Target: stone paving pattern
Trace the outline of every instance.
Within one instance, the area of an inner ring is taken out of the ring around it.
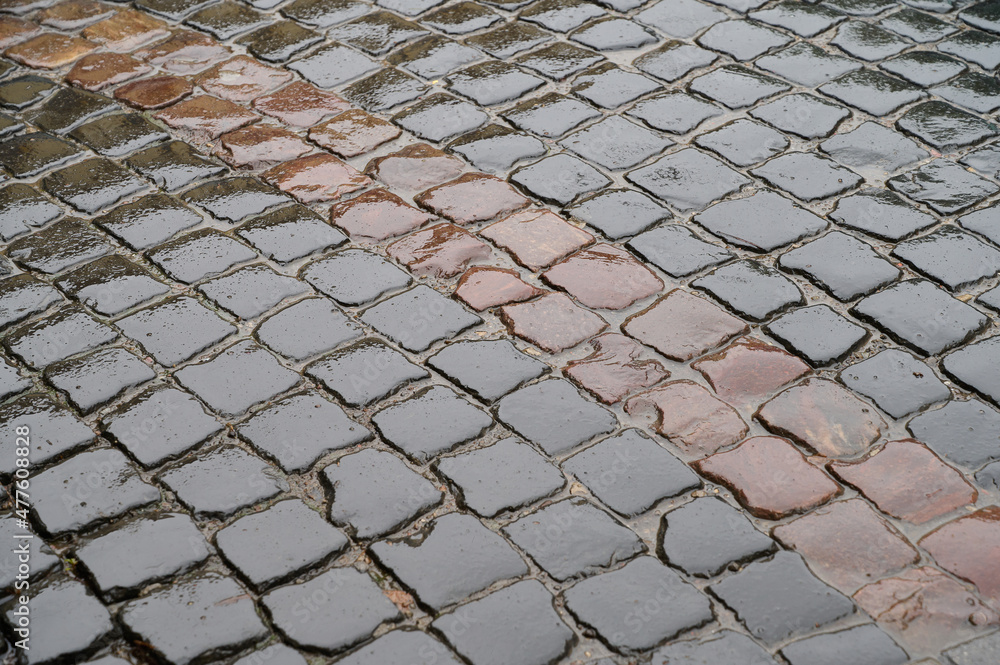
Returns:
[[[29,663],[447,664],[990,665],[1000,661],[1000,145],[995,117],[1000,105],[1000,1],[542,0],[138,0],[127,2],[0,0],[0,338],[0,475],[9,512],[16,426],[31,427],[32,650],[2,657]],[[6,640],[17,561],[2,555]],[[0,518],[4,539],[24,531],[10,512]]]

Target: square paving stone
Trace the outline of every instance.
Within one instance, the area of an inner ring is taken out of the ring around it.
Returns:
[[[343,665],[381,665],[385,663],[404,662],[414,654],[424,654],[443,665],[461,665],[459,660],[448,647],[426,633],[415,630],[400,629],[389,632],[353,652],[339,661]],[[306,662],[298,652],[292,652],[305,663]],[[253,663],[241,663],[238,665],[253,665]],[[281,663],[275,665],[293,665]]]
[[[626,178],[681,211],[704,208],[710,203],[740,189],[750,183],[749,179],[715,159],[695,149],[686,148],[662,158],[655,162],[627,174]]]
[[[536,71],[549,78],[560,81],[605,59],[604,57],[592,51],[561,42],[556,43],[516,58],[515,62],[529,69]]]
[[[484,401],[495,401],[527,381],[536,378],[549,371],[549,367],[544,363],[518,351],[510,341],[463,341],[448,345],[444,349],[428,359],[428,364],[459,385]]]
[[[0,535],[10,542],[22,539],[28,540],[26,546],[31,567],[30,572],[19,581],[26,579],[33,581],[49,573],[57,566],[61,568],[62,561],[56,556],[52,552],[42,539],[37,537],[23,538],[31,533],[22,522],[19,526],[20,519],[13,515],[0,519]],[[19,550],[22,546],[16,545],[3,555],[0,572],[0,581],[7,587],[13,588],[18,579]]]
[[[914,51],[891,59],[880,64],[881,68],[911,82],[921,86],[931,86],[945,81],[966,70],[967,66],[962,62],[933,51]]]
[[[937,159],[914,170],[890,179],[887,184],[893,189],[917,201],[925,203],[938,212],[945,215],[954,214],[974,205],[1000,190],[997,185],[970,172],[953,162],[942,159]]]
[[[619,116],[611,116],[565,138],[559,144],[591,162],[612,170],[618,170],[632,167],[661,152],[674,143],[668,139],[662,138],[656,133],[623,119]]]
[[[565,480],[561,473],[528,445],[519,442],[513,438],[508,438],[486,448],[475,449],[470,452],[443,458],[435,464],[435,469],[457,487],[460,502],[481,516],[492,517],[507,510],[514,510],[552,494],[564,486]]]
[[[151,147],[134,154],[126,160],[126,164],[154,182],[158,186],[170,191],[176,191],[198,180],[224,174],[228,169],[198,152],[188,144],[180,141],[170,141],[163,144]]]
[[[838,200],[835,209],[829,216],[842,225],[863,231],[875,237],[887,240],[898,241],[914,233],[937,223],[936,218],[911,206],[894,193],[880,189],[871,188]]]
[[[977,64],[987,70],[995,69],[1000,63],[1000,53],[996,47],[999,40],[991,35],[973,30],[959,32],[957,35],[938,44],[937,48],[942,52],[951,54]]]
[[[299,22],[320,28],[326,28],[349,20],[365,14],[371,6],[358,0],[296,0],[283,7],[282,13]]]
[[[808,42],[798,42],[778,52],[763,57],[755,62],[756,66],[791,81],[810,87],[817,86],[851,71],[861,69],[861,64],[848,58],[828,52]],[[786,2],[778,7],[795,7],[812,8],[805,4]]]
[[[0,239],[7,241],[17,236],[28,232],[31,227],[40,227],[62,214],[62,209],[45,197],[34,187],[19,183],[0,189]]]
[[[305,373],[319,381],[342,401],[351,406],[366,406],[395,392],[408,383],[429,377],[429,372],[410,362],[404,355],[378,340],[366,339],[328,355],[308,366]]]
[[[320,216],[304,206],[297,204],[293,204],[260,216],[245,224],[237,230],[238,235],[251,244],[266,257],[281,263],[287,263],[319,251],[337,246],[348,240],[344,234],[329,224]]]
[[[652,306],[626,320],[622,327],[623,332],[654,348],[668,358],[679,361],[686,361],[700,355],[748,329],[747,325],[708,301],[676,288],[669,292]]]
[[[71,137],[83,143],[100,154],[108,157],[117,158],[168,138],[169,135],[142,115],[134,114],[120,114],[103,117],[81,126],[69,134]]]
[[[330,451],[347,448],[372,438],[371,432],[364,426],[351,420],[340,407],[329,401],[313,390],[305,392],[280,400],[255,414],[238,427],[238,434],[263,455],[277,462],[286,473],[302,473],[308,470],[314,462]]]
[[[821,150],[843,165],[856,169],[871,169],[880,172],[891,172],[929,156],[928,152],[901,134],[874,122],[867,121],[852,131],[838,134],[820,144]]]
[[[731,244],[756,251],[770,251],[817,233],[826,228],[827,223],[821,218],[773,192],[764,190],[746,198],[718,203],[694,217],[694,221]]]
[[[672,277],[684,277],[732,258],[733,254],[726,249],[702,240],[687,227],[680,224],[672,224],[659,227],[636,236],[627,243],[628,247]]]
[[[116,347],[96,351],[73,359],[51,364],[46,369],[44,375],[47,381],[66,394],[71,404],[84,414],[89,413],[112,400],[128,389],[143,382],[156,378],[156,372],[138,358],[124,349]]]
[[[167,579],[195,567],[211,554],[202,534],[188,515],[164,512],[152,518],[135,519],[101,531],[96,537],[85,541],[75,548],[74,557],[80,560],[88,578],[93,580],[105,600],[121,600],[136,595],[144,586]]]
[[[848,660],[859,665],[901,665],[910,661],[908,655],[896,644],[892,638],[875,625],[867,624],[842,631],[818,635],[797,641],[784,647],[780,653],[792,665],[834,665]]]
[[[987,278],[995,276],[1000,269],[1000,251],[954,226],[943,226],[929,234],[900,243],[893,251],[893,255],[903,260],[919,272],[947,286],[952,290],[957,290]]]
[[[866,22],[854,20],[844,23],[838,29],[836,35],[830,43],[839,47],[848,54],[860,59],[870,61],[878,61],[892,56],[900,52],[909,46],[908,42],[900,37],[875,25]]]
[[[851,600],[815,578],[798,555],[787,552],[779,552],[770,561],[751,563],[738,573],[709,587],[710,592],[732,609],[753,635],[768,645],[773,645],[794,636],[819,628],[854,613],[855,609]]]
[[[715,100],[732,109],[744,108],[789,89],[789,85],[778,79],[755,72],[742,66],[728,65],[694,79],[689,86],[690,90]]]
[[[0,86],[0,105],[9,109],[16,110],[24,109],[40,101],[59,89],[58,85],[43,77],[34,75],[25,75],[3,82]]]
[[[82,149],[71,143],[44,132],[37,132],[13,137],[0,144],[0,163],[14,178],[25,178],[37,175],[45,171],[63,165],[81,153]]]
[[[977,302],[996,311],[1000,311],[1000,287],[994,287],[994,288],[984,293],[977,298]]]
[[[642,75],[624,71],[608,63],[579,75],[573,82],[572,93],[604,109],[614,109],[660,88],[658,83]]]
[[[636,429],[631,429],[607,439],[566,459],[562,464],[564,470],[574,475],[604,504],[626,517],[631,517],[647,511],[662,499],[676,496],[700,486],[699,478],[672,454]]]
[[[997,134],[996,129],[980,118],[941,101],[930,101],[912,108],[897,120],[896,125],[899,129],[920,139],[943,152],[953,152],[959,148],[978,143]]]
[[[234,580],[214,572],[207,572],[155,591],[144,597],[127,603],[120,611],[119,618],[130,633],[136,635],[152,647],[152,651],[167,662],[185,665],[200,662],[208,658],[224,657],[236,653],[267,636],[268,630],[256,613],[253,600],[241,585]]]
[[[105,434],[123,448],[145,468],[152,468],[170,459],[176,458],[197,446],[222,430],[223,426],[205,411],[204,406],[190,395],[171,386],[158,386],[145,391],[103,419]]]
[[[497,125],[488,125],[487,127],[460,138],[449,144],[448,149],[462,156],[477,168],[488,173],[505,172],[522,160],[540,157],[545,154],[546,148],[542,142],[525,134]]]
[[[879,21],[880,25],[920,43],[936,42],[958,30],[948,23],[924,13],[909,8],[899,12]]]
[[[314,31],[304,27],[293,21],[281,20],[253,32],[237,40],[238,44],[245,45],[249,52],[262,60],[274,63],[283,62],[300,52],[323,41],[322,35]]]
[[[443,494],[433,483],[411,469],[394,455],[380,450],[369,449],[344,456],[323,470],[320,477],[331,495],[329,518],[332,522],[349,530],[357,539],[368,539],[378,537],[398,529],[441,502]]]
[[[731,566],[737,568],[741,565],[777,550],[776,545],[770,537],[756,529],[742,513],[717,497],[703,497],[669,512],[663,517],[658,539],[659,549],[667,563],[693,576],[706,578],[715,576]]]
[[[0,466],[0,471],[6,475],[12,474],[17,468],[15,464],[16,427],[27,426],[31,433],[30,462],[35,466],[89,445],[95,438],[94,432],[66,407],[58,403],[49,394],[29,393],[13,399],[0,408],[0,433],[3,453],[10,455]]]
[[[91,214],[116,203],[122,199],[147,189],[149,185],[126,169],[106,159],[90,159],[64,168],[49,175],[41,182],[46,191],[80,211]]]
[[[369,77],[352,84],[343,90],[344,96],[359,106],[369,111],[383,111],[417,99],[427,90],[427,86],[414,77],[394,69],[383,69]]]
[[[700,663],[720,663],[724,662],[745,663],[749,665],[778,665],[776,661],[758,645],[745,635],[728,630],[723,630],[710,633],[699,639],[687,640],[675,642],[662,647],[653,654],[653,662],[677,663],[681,665],[696,665]]]
[[[582,221],[599,230],[612,240],[616,240],[642,232],[659,222],[669,220],[672,216],[669,210],[648,196],[632,190],[618,189],[603,192],[571,206],[567,211],[573,218]]]
[[[755,11],[749,14],[750,18],[772,25],[785,28],[802,37],[813,37],[847,18],[839,12],[828,7],[795,2],[783,2],[767,9]]]
[[[236,223],[250,216],[259,214],[276,205],[289,202],[289,199],[276,190],[251,177],[239,177],[207,183],[184,193],[183,197],[187,202],[195,204],[204,209],[218,219]]]
[[[472,66],[449,76],[450,89],[484,106],[491,106],[511,101],[545,84],[544,79],[526,72],[507,62],[494,61]]]
[[[393,120],[402,127],[422,138],[434,141],[441,141],[454,136],[472,131],[489,121],[489,116],[470,103],[448,95],[439,93],[426,98],[393,116]]]
[[[750,21],[738,20],[730,20],[715,24],[696,40],[703,46],[729,55],[738,61],[751,60],[769,51],[787,44],[792,40],[786,34]]]
[[[848,73],[818,88],[820,92],[875,116],[886,116],[904,105],[919,100],[927,94],[916,85],[888,76],[876,71],[866,69]]]
[[[196,213],[170,197],[159,193],[143,197],[134,202],[120,206],[94,220],[95,224],[134,250],[143,250],[168,240],[179,232],[203,222],[202,218]]]
[[[902,272],[874,251],[870,245],[839,231],[834,231],[818,239],[786,253],[779,258],[779,266],[784,270],[798,274],[802,274],[840,300],[849,301],[861,295],[866,295],[896,280]]]
[[[172,367],[215,344],[237,331],[236,327],[199,303],[196,299],[186,296],[181,296],[138,311],[114,322],[126,335],[137,342],[162,365]]]
[[[365,311],[361,316],[361,321],[375,328],[408,350],[416,352],[424,351],[437,341],[453,337],[461,332],[482,322],[481,318],[426,285],[419,285],[412,289],[392,297]]]
[[[977,468],[988,462],[1000,459],[1000,414],[979,400],[971,399],[966,401],[952,400],[941,408],[918,415],[907,424],[908,431],[916,438],[929,446],[938,454],[952,462],[971,468]]]
[[[386,292],[403,288],[410,284],[411,278],[407,273],[385,259],[375,254],[357,249],[348,249],[310,263],[300,271],[300,275],[320,291],[343,305],[356,306],[371,302]]]
[[[839,377],[842,382],[853,390],[871,399],[884,411],[894,418],[901,418],[916,411],[923,410],[935,403],[951,399],[952,395],[947,386],[938,379],[929,367],[906,352],[896,349],[887,349],[861,362],[854,364],[841,371]]]
[[[113,247],[102,234],[96,231],[80,219],[63,219],[31,235],[14,240],[8,247],[8,256],[26,267],[47,273],[56,273],[74,265],[97,258],[110,252]]]
[[[438,79],[461,67],[482,58],[482,54],[475,49],[443,37],[430,36],[404,48],[389,56],[388,61],[392,64],[400,67],[413,74],[429,80]]]
[[[140,507],[161,500],[160,490],[140,477],[138,471],[119,450],[111,448],[103,448],[78,454],[34,476],[31,482],[34,496],[33,512],[44,532],[55,535],[82,530],[123,515]]]
[[[257,257],[256,253],[244,244],[213,229],[200,229],[150,250],[147,255],[155,264],[174,279],[189,284],[222,272],[236,264],[248,261]]]
[[[988,176],[995,177],[1000,171],[1000,146],[994,143],[967,153],[960,161],[964,165],[971,167],[978,172]]]
[[[799,309],[779,317],[767,325],[767,332],[794,353],[803,357],[811,364],[818,367],[829,365],[842,360],[853,351],[869,337],[867,330],[839,314],[827,305],[815,305]]]
[[[400,18],[392,13],[381,11],[376,11],[328,30],[328,34],[331,38],[355,47],[372,55],[383,55],[402,43],[427,34],[420,26]]]
[[[739,166],[747,166],[758,163],[784,151],[789,145],[788,139],[775,130],[758,123],[745,119],[739,119],[713,131],[702,134],[695,138],[696,145],[712,151]]]
[[[709,600],[702,593],[682,580],[679,575],[653,558],[646,556],[635,559],[619,570],[587,579],[563,593],[567,609],[584,625],[594,629],[603,642],[617,651],[629,653],[650,649],[682,633],[709,623],[714,617]],[[646,613],[647,621],[637,621],[636,607],[655,609]]]
[[[335,304],[324,298],[308,298],[298,302],[291,306],[264,320],[255,332],[255,337],[274,351],[289,359],[300,361],[332,349],[339,345],[363,335],[360,327],[346,316]]]
[[[322,88],[329,88],[337,86],[379,69],[379,65],[368,57],[339,44],[330,44],[311,52],[308,56],[291,62],[287,67],[296,71],[309,81]]]
[[[586,162],[566,154],[557,154],[545,158],[530,165],[519,168],[510,177],[511,181],[529,193],[545,201],[564,206],[585,194],[601,190],[612,183],[609,178]]]
[[[242,319],[251,319],[271,309],[283,300],[309,292],[309,288],[297,279],[279,274],[266,265],[251,265],[237,270],[225,276],[205,282],[197,288],[217,305]]]
[[[223,519],[246,507],[262,502],[288,490],[288,484],[271,465],[233,445],[226,444],[207,451],[200,452],[197,456],[161,471],[157,476],[177,497],[179,501],[200,519],[218,518]]]
[[[400,620],[403,616],[368,573],[361,572],[353,568],[334,568],[304,583],[278,587],[262,597],[261,602],[275,627],[292,645],[325,653],[336,653],[370,638],[373,632],[383,624]],[[307,602],[316,607],[316,611],[307,611],[304,618],[302,612]],[[314,595],[328,599],[320,604],[310,600]]]
[[[188,17],[185,23],[195,28],[213,35],[221,41],[226,41],[237,35],[268,23],[267,17],[243,5],[233,2],[224,2],[201,10]]]
[[[755,175],[761,178],[773,186],[783,190],[804,201],[811,201],[840,194],[860,184],[864,180],[859,175],[829,159],[810,153],[795,152],[782,155],[751,171]]]
[[[105,96],[72,88],[61,88],[36,109],[26,114],[25,118],[45,131],[61,134],[65,134],[88,121],[102,115],[118,109],[118,105]]]
[[[216,542],[222,555],[253,588],[259,591],[291,578],[306,569],[319,565],[333,557],[348,545],[347,537],[327,522],[320,514],[297,499],[278,502],[261,512],[244,516],[216,533]]]
[[[803,297],[797,286],[790,280],[775,269],[754,260],[742,260],[719,268],[692,283],[695,288],[705,290],[738,314],[756,321],[762,321],[792,306],[803,302]]]
[[[851,115],[850,111],[839,105],[828,102],[812,95],[798,93],[785,96],[756,108],[750,112],[751,116],[767,123],[785,132],[797,135],[805,139],[822,138],[830,135],[840,123]]]
[[[424,462],[439,454],[478,437],[493,424],[492,418],[450,390],[440,386],[433,386],[416,394],[411,398],[383,409],[372,416],[372,421],[384,439],[418,462]]]
[[[512,21],[484,33],[466,38],[466,43],[499,59],[505,59],[553,39],[551,34],[523,21]],[[526,4],[521,1],[517,4]]]
[[[9,397],[18,393],[22,392],[34,384],[30,379],[21,376],[16,366],[10,363],[6,358],[0,357],[0,400],[4,400]]]
[[[655,96],[639,102],[626,112],[630,116],[638,118],[655,128],[676,134],[684,134],[693,129],[709,118],[716,117],[722,113],[722,108],[696,97],[680,92],[672,92]]]
[[[967,346],[947,356],[941,363],[945,373],[964,386],[974,391],[996,405],[1000,405],[1000,336],[995,336]]]
[[[992,241],[994,245],[1000,246],[1000,207],[996,206],[990,206],[967,214],[963,216],[958,220],[960,225],[965,228],[980,234]]]
[[[645,546],[633,532],[583,498],[572,498],[550,504],[511,523],[503,529],[504,533],[554,579],[563,582],[571,578],[596,573],[603,567],[609,567],[645,552]]]
[[[552,378],[518,390],[500,400],[497,413],[499,419],[550,455],[558,455],[598,435],[612,432],[617,427],[617,420],[612,412],[586,399],[567,381]]]
[[[660,30],[665,34],[672,37],[683,38],[693,37],[697,32],[726,18],[726,14],[719,10],[694,0],[678,0],[666,6],[659,4],[654,5],[636,15],[636,19]]]
[[[440,610],[492,585],[496,582],[526,574],[529,569],[512,548],[499,536],[470,515],[450,513],[435,520],[424,527],[418,534],[398,540],[379,541],[368,549],[376,560],[391,571],[407,589],[412,590],[422,604],[434,610]]]
[[[115,341],[118,337],[117,332],[109,326],[93,318],[77,305],[69,305],[34,323],[27,324],[9,333],[4,342],[8,350],[33,368],[40,369],[54,362],[58,362],[78,353]]]
[[[872,323],[901,343],[911,347],[923,354],[934,355],[954,347],[968,340],[987,325],[987,318],[974,308],[952,297],[929,281],[916,279],[901,282],[862,300],[853,308],[852,313],[861,318]]]
[[[169,292],[171,288],[154,278],[142,268],[120,255],[111,255],[92,262],[65,275],[56,282],[60,289],[101,314],[108,315],[116,315],[132,307]]]
[[[605,15],[606,11],[596,5],[578,0],[557,1],[549,0],[544,0],[521,12],[520,19],[539,24],[555,32],[567,32],[576,28],[592,18]]]

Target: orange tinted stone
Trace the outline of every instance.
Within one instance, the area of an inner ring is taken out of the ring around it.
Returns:
[[[982,603],[961,584],[939,570],[924,566],[869,585],[859,590],[853,597],[858,604],[895,638],[914,651],[935,653],[945,647],[967,641],[997,625],[1000,619],[995,611]]]
[[[66,76],[66,80],[73,85],[91,91],[96,91],[111,85],[123,82],[151,71],[151,67],[127,55],[114,53],[99,53],[86,56],[77,62]]]
[[[944,569],[974,584],[993,606],[997,607],[1000,602],[1000,518],[1000,506],[987,506],[968,516],[957,519],[934,530],[919,541],[919,545],[925,548]]]
[[[622,309],[663,289],[664,284],[657,276],[628,252],[610,244],[600,243],[578,252],[554,266],[541,275],[546,282],[569,293],[585,306],[606,309]]]
[[[754,416],[768,429],[777,434],[788,437],[818,454],[828,457],[852,456],[865,451],[877,440],[887,425],[883,419],[871,407],[845,388],[830,380],[810,378],[780,393],[761,407]]]
[[[643,343],[651,346],[670,359],[684,361],[696,357],[738,335],[747,332],[749,328],[747,324],[704,299],[675,288],[650,307],[628,318],[622,326],[623,331]]]
[[[637,395],[628,400],[625,405],[626,412],[634,415],[655,413],[653,428],[687,453],[700,457],[712,454],[721,448],[736,443],[747,434],[748,428],[737,412],[729,405],[713,396],[707,389],[691,381],[684,380],[669,383]]]
[[[944,463],[924,445],[912,440],[890,441],[876,454],[857,462],[834,462],[830,464],[830,470],[844,482],[855,487],[885,513],[895,517],[919,524],[952,511],[964,505],[975,503],[978,493],[959,472]]]
[[[415,201],[422,206],[440,215],[462,224],[487,220],[516,211],[528,205],[529,201],[515,190],[505,181],[495,177],[479,173],[467,173],[452,181],[428,190],[416,197]]]
[[[551,293],[529,302],[506,305],[499,312],[501,319],[511,332],[545,350],[554,353],[570,348],[603,331],[608,325],[600,316],[575,304],[568,296],[560,293]]]
[[[179,101],[190,95],[194,88],[186,79],[174,76],[162,76],[145,79],[121,86],[115,90],[114,96],[129,105],[144,110],[163,108]]]
[[[189,74],[197,72],[212,64],[229,56],[230,51],[209,37],[193,31],[183,30],[175,33],[170,39],[133,53],[138,58],[160,67],[166,71],[178,74]]]
[[[541,295],[544,291],[524,282],[515,270],[490,267],[475,267],[466,272],[459,281],[455,291],[455,296],[479,312],[491,307],[522,301]]]
[[[166,23],[147,14],[129,9],[118,9],[113,16],[86,28],[82,31],[82,36],[102,44],[109,50],[122,52],[131,51],[146,43],[167,36],[169,32]]]
[[[377,178],[390,187],[414,190],[422,190],[456,178],[463,170],[465,166],[461,160],[427,144],[412,144],[394,153],[373,159],[364,170],[367,174]]]
[[[330,219],[332,223],[344,229],[351,237],[381,240],[410,232],[434,218],[434,217],[407,204],[397,196],[383,189],[378,189],[363,193],[348,201],[334,205],[330,210]]]
[[[802,554],[814,572],[823,580],[842,591],[849,592],[918,561],[920,555],[893,527],[888,524],[862,499],[848,499],[823,506],[787,524],[776,527],[772,533],[783,545]]]
[[[327,153],[318,153],[282,163],[261,174],[264,180],[284,191],[303,203],[309,203],[334,200],[371,184],[370,179],[349,165]],[[292,134],[302,144],[298,150],[307,151],[313,147]]]
[[[275,92],[255,99],[252,106],[259,111],[276,118],[288,124],[300,127],[309,127],[321,121],[324,117],[349,110],[351,105],[335,94],[323,91],[303,81],[295,81]]]
[[[154,117],[158,118],[169,126],[182,132],[196,141],[206,142],[259,120],[258,115],[231,102],[205,95],[190,98],[156,113]]]
[[[491,248],[463,229],[452,224],[441,224],[416,232],[387,246],[387,254],[409,267],[415,275],[430,275],[443,278],[454,276],[462,272],[471,261],[488,259],[491,254]]]
[[[0,49],[5,49],[10,46],[26,40],[40,32],[40,28],[35,24],[19,18],[4,16],[0,16]]]
[[[236,102],[246,102],[278,88],[291,80],[293,76],[291,72],[267,66],[248,56],[238,56],[212,67],[194,79],[194,83],[206,91],[221,98]]]
[[[96,43],[77,37],[54,33],[45,33],[7,49],[5,55],[13,60],[32,68],[56,69],[70,64],[99,47]]]
[[[84,27],[114,13],[117,9],[112,6],[88,0],[69,0],[41,10],[35,16],[35,20],[41,24],[61,30],[72,30]]]
[[[400,136],[401,130],[393,124],[370,115],[359,109],[347,111],[324,123],[313,127],[309,133],[309,138],[321,146],[343,157],[353,157],[369,152],[379,146]]]
[[[616,403],[631,392],[648,388],[671,375],[657,359],[642,359],[646,348],[628,337],[617,333],[605,333],[591,340],[594,352],[586,358],[569,363],[564,370],[565,375],[607,404]]]
[[[780,519],[789,515],[803,512],[824,503],[841,492],[841,487],[819,469],[808,462],[802,453],[789,442],[778,437],[762,436],[749,439],[732,450],[720,453],[694,463],[696,470],[704,476],[729,488],[740,503],[754,516],[767,519]]]
[[[270,125],[253,125],[222,135],[214,153],[232,166],[255,169],[266,168],[285,161],[294,159],[313,150],[313,146],[297,135],[283,128]]]
[[[489,239],[499,246],[509,251],[518,263],[532,270],[539,270],[550,265],[568,254],[593,242],[593,236],[569,223],[550,211],[539,209],[532,209],[511,215],[481,230],[480,235]]]
[[[798,358],[777,347],[753,338],[743,338],[737,340],[725,349],[696,361],[691,366],[702,374],[720,397],[729,401],[758,405],[776,390],[810,371],[809,366]]]

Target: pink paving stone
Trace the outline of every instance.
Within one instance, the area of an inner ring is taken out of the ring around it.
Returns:
[[[778,519],[809,510],[826,502],[840,493],[842,489],[821,470],[808,462],[802,453],[786,440],[776,437],[762,436],[749,439],[732,450],[720,453],[694,463],[696,470],[706,477],[729,488],[740,503],[754,516],[766,519]]]
[[[832,462],[829,469],[843,481],[855,487],[882,511],[894,517],[920,524],[975,502],[978,493],[957,470],[947,465],[924,445],[912,440],[890,441],[876,454],[857,462]]]
[[[606,329],[608,324],[598,315],[577,305],[566,294],[556,293],[549,293],[529,302],[507,305],[501,308],[499,313],[502,321],[513,334],[547,351],[554,353],[573,347]]]
[[[885,521],[863,500],[855,498],[830,503],[788,523],[775,528],[773,534],[784,546],[802,554],[814,572],[823,580],[842,591],[849,593],[886,575],[897,572],[919,560],[919,553],[894,528]]]
[[[729,405],[713,396],[707,389],[691,381],[684,380],[668,383],[632,397],[625,403],[625,412],[634,415],[654,414],[653,428],[691,456],[704,457],[741,440],[748,433],[748,427],[737,412]]]
[[[864,586],[853,595],[854,600],[888,632],[912,652],[937,652],[949,646],[967,641],[997,626],[1000,620],[996,611],[985,605],[960,583],[937,569],[925,566]]]
[[[352,238],[361,239],[382,240],[407,233],[423,225],[435,217],[409,205],[397,196],[383,189],[376,189],[359,195],[351,200],[333,205],[330,210],[330,221],[346,231]]]
[[[41,24],[60,30],[73,30],[82,28],[112,14],[117,10],[114,6],[88,0],[69,0],[41,10],[34,16],[34,20]]]
[[[13,45],[26,40],[39,33],[40,29],[37,25],[31,22],[18,18],[6,16],[0,16],[0,50],[5,49]]]
[[[46,33],[10,47],[4,52],[7,57],[31,68],[57,69],[72,63],[99,47],[96,43],[78,37],[54,33]]]
[[[248,56],[238,56],[212,67],[196,77],[193,82],[209,93],[234,102],[248,102],[276,89],[293,79],[292,73],[282,69],[267,66]]]
[[[350,104],[335,94],[321,90],[310,84],[300,81],[295,81],[275,92],[256,98],[252,104],[256,110],[276,118],[287,124],[299,127],[311,127],[326,117],[349,110]]]
[[[798,358],[777,347],[753,338],[740,338],[724,349],[692,363],[692,367],[701,373],[720,397],[733,403],[748,404],[756,407],[778,389],[811,371],[809,366]]]
[[[215,154],[234,167],[244,167],[254,169],[266,168],[306,154],[314,149],[312,145],[297,135],[283,128],[271,125],[254,125],[221,135]]]
[[[671,375],[656,358],[644,358],[648,350],[630,338],[618,333],[606,333],[592,339],[590,343],[595,352],[583,359],[570,362],[564,369],[564,374],[580,386],[608,404],[616,403],[630,393],[647,388]]]
[[[133,53],[134,56],[159,67],[168,72],[183,75],[196,73],[214,63],[224,59],[231,54],[230,50],[209,37],[189,30],[182,30],[177,32],[169,39]]]
[[[479,173],[467,173],[452,181],[430,189],[414,198],[417,203],[437,214],[462,224],[484,221],[512,213],[528,205],[529,201],[505,181],[495,177]]]
[[[68,73],[66,77],[67,82],[78,87],[92,91],[100,90],[108,86],[126,81],[151,71],[151,67],[125,54],[109,53],[99,53],[86,56],[79,60]]]
[[[544,291],[524,282],[515,270],[490,267],[475,267],[468,270],[458,282],[455,292],[455,296],[477,311],[482,311],[489,308],[516,302],[521,302],[541,295]]]
[[[156,118],[196,141],[207,142],[259,120],[260,116],[232,102],[205,95],[190,98],[154,114]]]
[[[749,330],[749,325],[704,299],[675,288],[648,308],[627,319],[621,328],[625,333],[654,348],[668,358],[678,361],[685,361],[698,356]]]
[[[426,144],[412,144],[394,153],[373,159],[365,169],[366,174],[378,179],[390,187],[412,190],[423,190],[453,179],[460,175],[466,166],[460,159]]]
[[[776,395],[758,410],[755,417],[771,432],[788,437],[817,454],[829,457],[849,457],[865,451],[881,436],[887,425],[874,409],[837,383],[826,379],[810,378]]]
[[[988,506],[969,515],[947,523],[931,532],[919,541],[919,545],[926,549],[944,569],[972,583],[993,607],[1000,608],[1000,525],[1000,507]]]
[[[175,103],[189,96],[193,91],[193,87],[190,82],[183,78],[175,76],[160,76],[141,80],[121,86],[115,90],[114,96],[129,105],[144,110],[159,109]]]
[[[393,124],[354,108],[310,129],[309,138],[321,146],[343,157],[354,157],[370,152],[379,146],[400,136],[402,131]]]
[[[593,236],[569,223],[550,211],[539,209],[532,209],[513,214],[481,230],[480,234],[511,253],[518,263],[532,270],[536,271],[551,265],[565,256],[593,242]]]
[[[445,278],[454,276],[464,271],[471,261],[488,259],[492,252],[490,247],[465,230],[452,224],[444,223],[414,233],[389,245],[386,250],[389,255],[409,267],[414,274]]]
[[[88,27],[82,31],[81,36],[101,44],[108,50],[118,52],[126,52],[131,51],[149,42],[163,38],[170,34],[166,23],[147,14],[130,9],[118,9],[112,16]]]
[[[261,174],[264,180],[284,191],[303,203],[311,203],[335,200],[371,184],[370,179],[349,165],[327,153],[317,153],[280,164]]]
[[[665,285],[657,276],[628,252],[610,244],[600,243],[584,249],[552,267],[540,276],[551,285],[566,291],[587,307],[616,310],[625,308],[638,301],[661,291]]]

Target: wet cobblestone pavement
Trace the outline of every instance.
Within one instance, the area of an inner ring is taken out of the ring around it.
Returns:
[[[5,663],[439,664],[992,665],[1000,661],[1000,149],[999,130],[1000,1],[538,0],[139,0],[127,2],[0,0],[0,399],[1,534],[9,544],[26,531],[13,506],[17,427],[30,427],[30,651],[16,649],[18,555],[1,546]]]

